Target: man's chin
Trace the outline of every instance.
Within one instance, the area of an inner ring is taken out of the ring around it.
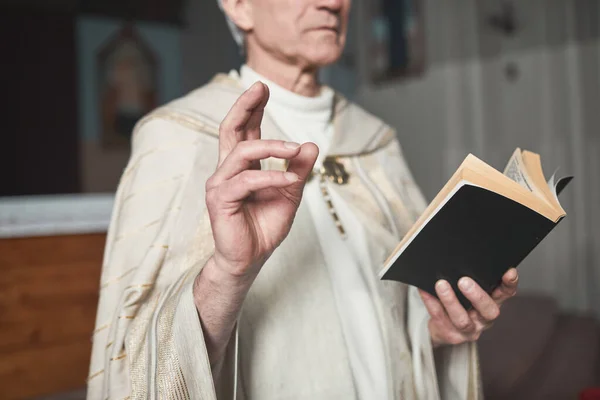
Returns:
[[[313,65],[320,67],[324,67],[333,64],[338,61],[342,53],[343,47],[336,44],[336,45],[325,46],[321,45],[313,49],[310,57],[309,57]]]

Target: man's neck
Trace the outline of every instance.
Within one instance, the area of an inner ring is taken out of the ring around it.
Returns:
[[[319,94],[321,86],[318,80],[318,69],[307,69],[278,59],[257,46],[252,46],[257,49],[248,52],[248,57],[245,63],[256,72],[280,86],[302,96],[313,97]]]

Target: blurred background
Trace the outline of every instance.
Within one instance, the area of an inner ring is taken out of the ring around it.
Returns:
[[[354,0],[348,44],[342,60],[322,72],[322,80],[395,127],[416,181],[431,200],[469,152],[501,170],[516,147],[540,153],[547,177],[557,169],[576,178],[560,197],[568,216],[520,266],[520,294],[506,305],[497,324],[479,341],[486,399],[578,398],[586,388],[600,385],[600,93],[600,0],[540,0],[518,1],[490,0]],[[105,236],[117,183],[129,156],[131,131],[137,120],[147,112],[207,82],[216,73],[238,68],[242,60],[215,0],[1,0],[0,5],[2,117],[0,155],[0,399],[84,398]]]

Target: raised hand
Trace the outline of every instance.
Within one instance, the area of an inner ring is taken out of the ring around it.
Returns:
[[[516,294],[518,283],[518,274],[516,268],[511,268],[503,276],[501,285],[490,296],[470,278],[466,277],[461,278],[458,285],[461,291],[472,304],[474,309],[467,311],[460,303],[448,282],[441,280],[436,283],[436,291],[439,299],[422,290],[418,290],[431,317],[429,321],[429,330],[434,347],[448,344],[453,345],[477,340],[483,331],[489,328],[500,313],[500,308],[503,302]]]
[[[219,158],[216,170],[206,183],[206,203],[210,219],[215,246],[215,251],[195,280],[193,289],[194,301],[202,327],[206,346],[215,379],[218,377],[224,354],[246,295],[263,264],[289,233],[302,197],[304,185],[312,170],[318,154],[318,147],[310,142],[302,145],[275,140],[261,140],[260,126],[269,95],[268,87],[258,82],[239,97],[221,124],[219,136]],[[260,160],[271,157],[289,160],[288,171],[264,171],[260,169]]]
[[[234,277],[254,277],[269,256],[285,238],[289,232],[302,197],[303,188],[312,170],[318,154],[318,147],[312,143],[300,144],[274,140],[261,140],[261,122],[269,96],[268,88],[258,81],[239,98],[220,125],[219,159],[216,171],[206,183],[206,202],[211,222],[215,244],[214,263],[220,270]],[[271,157],[290,160],[287,171],[260,171],[260,160]]]

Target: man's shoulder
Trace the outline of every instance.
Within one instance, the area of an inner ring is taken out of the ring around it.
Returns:
[[[185,114],[217,129],[220,123],[239,96],[243,93],[243,89],[238,80],[235,79],[226,74],[220,73],[214,76],[210,81],[179,98],[167,104],[166,108],[172,111]]]
[[[352,113],[355,118],[360,119],[367,122],[371,124],[383,125],[389,127],[391,127],[386,121],[372,112],[365,108],[361,105],[353,101],[346,98],[340,94],[336,94],[339,98],[340,107],[345,108]]]
[[[219,124],[224,117],[235,100],[239,95],[238,90],[231,82],[227,82],[224,74],[219,74],[209,82],[195,89],[184,95],[169,102],[162,106],[155,109],[143,117],[137,124],[134,131],[134,137],[141,134],[145,134],[154,127],[168,125],[179,128],[169,134],[172,134],[176,131],[192,131],[210,136],[217,137]]]
[[[340,95],[336,107],[336,113],[339,117],[337,127],[342,132],[360,132],[360,134],[346,135],[349,147],[354,147],[361,154],[370,153],[387,148],[389,144],[396,141],[396,132],[394,128],[382,119],[358,104],[345,98]]]

